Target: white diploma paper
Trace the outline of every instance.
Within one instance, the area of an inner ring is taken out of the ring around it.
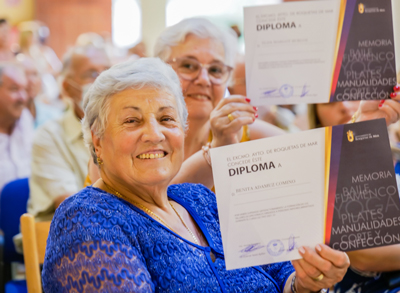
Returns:
[[[219,148],[211,149],[211,155],[226,264],[227,269],[233,269],[284,261],[300,258],[297,248],[304,245],[311,246],[324,241],[324,217],[325,129],[318,129],[301,133],[258,140]]]
[[[340,1],[317,1],[289,3],[284,4],[253,7],[245,7],[244,12],[244,28],[246,51],[246,76],[247,96],[251,98],[252,104],[257,105],[313,103],[329,101],[333,68],[339,17]]]

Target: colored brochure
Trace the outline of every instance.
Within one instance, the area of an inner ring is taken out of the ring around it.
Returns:
[[[304,246],[314,247],[319,243],[324,243],[337,250],[346,251],[356,250],[400,243],[400,203],[393,165],[385,120],[376,120],[316,129],[293,134],[263,139],[218,148],[210,149],[226,265],[227,269],[233,269],[296,259],[300,258],[297,247]]]
[[[392,7],[391,0],[329,0],[325,1],[305,1],[244,8],[244,21],[246,77],[247,95],[255,105],[314,103],[323,103],[339,101],[366,100],[380,100],[389,98],[393,87],[396,83],[396,70]]]

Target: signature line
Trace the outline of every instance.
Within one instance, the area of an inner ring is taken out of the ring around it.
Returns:
[[[309,194],[312,192],[311,191],[300,193],[299,193],[282,196],[279,196],[271,198],[259,200],[248,202],[243,203],[235,204],[235,206],[248,204],[258,202],[265,201],[269,200],[282,198],[287,197],[297,196],[298,195]]]

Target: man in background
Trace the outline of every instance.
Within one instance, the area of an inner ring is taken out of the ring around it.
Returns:
[[[30,167],[31,151],[33,135],[33,119],[31,113],[26,109],[27,97],[26,89],[27,81],[23,69],[19,67],[16,63],[0,62],[0,189],[1,191],[5,184],[16,179],[30,176]]]
[[[13,61],[14,59],[14,55],[11,51],[9,46],[10,32],[10,27],[6,19],[2,18],[0,18],[0,62],[3,61]]]
[[[30,180],[30,198],[28,202],[28,212],[32,214],[40,221],[51,220],[56,209],[64,199],[83,188],[85,179],[88,173],[88,164],[90,155],[84,144],[80,122],[84,114],[82,107],[83,95],[89,86],[101,72],[109,67],[110,63],[105,50],[90,45],[82,47],[74,47],[65,56],[63,62],[63,69],[61,73],[63,98],[67,101],[68,106],[64,114],[58,119],[47,123],[38,129],[34,139],[32,154],[32,174]]]

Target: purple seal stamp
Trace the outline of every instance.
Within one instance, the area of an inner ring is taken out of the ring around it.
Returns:
[[[270,255],[273,256],[277,256],[281,255],[284,251],[284,247],[283,243],[279,240],[272,240],[268,243],[267,248],[267,250]]]

